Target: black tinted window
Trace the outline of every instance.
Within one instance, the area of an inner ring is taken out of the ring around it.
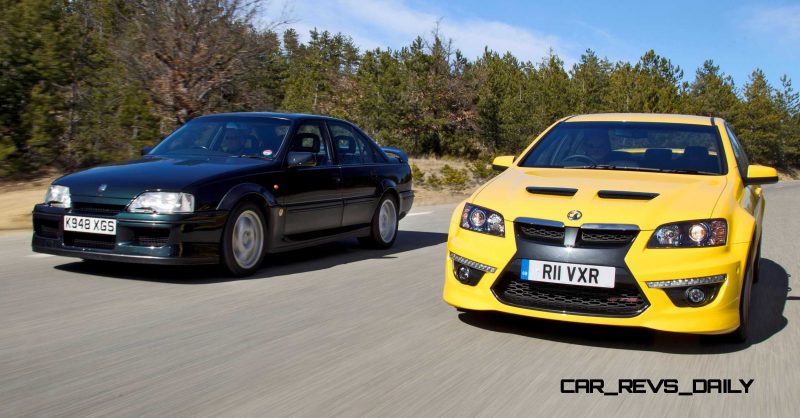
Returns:
[[[299,126],[292,141],[290,151],[305,152],[315,153],[317,166],[331,165],[331,159],[327,144],[322,133],[322,127],[320,123],[314,122],[312,123],[305,123]]]
[[[331,133],[332,141],[335,150],[341,164],[345,165],[360,164],[366,164],[378,162],[383,162],[384,158],[369,144],[369,140],[363,136],[349,125],[332,122],[328,124]]]
[[[657,170],[662,171],[694,171],[711,174],[723,174],[725,170],[724,158],[718,133],[715,127],[698,125],[658,123],[608,122],[575,122],[560,124],[542,138],[522,161],[521,167],[566,167]]]
[[[177,154],[211,154],[233,156],[256,156],[269,159],[274,158],[280,148],[289,129],[291,123],[287,120],[272,118],[238,117],[214,117],[196,119],[184,125],[161,142],[150,154],[154,155]]]

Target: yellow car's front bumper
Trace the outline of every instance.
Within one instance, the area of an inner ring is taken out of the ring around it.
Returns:
[[[674,249],[646,249],[646,243],[652,231],[641,231],[624,257],[624,262],[649,304],[642,312],[628,317],[567,313],[514,306],[500,301],[493,291],[492,287],[514,260],[525,256],[518,252],[513,222],[507,222],[507,236],[502,238],[465,230],[458,227],[456,222],[451,228],[448,243],[448,255],[445,265],[444,301],[453,306],[468,310],[490,310],[525,316],[574,322],[624,326],[643,327],[666,331],[705,334],[724,334],[739,328],[739,298],[749,247],[749,243],[733,244],[719,247]],[[706,305],[698,307],[679,307],[671,300],[663,289],[647,287],[646,282],[711,276],[725,274],[728,278],[720,287],[714,299]],[[474,286],[463,284],[455,278],[451,253],[497,268],[495,273],[485,273],[479,282]],[[582,263],[576,259],[573,263]]]

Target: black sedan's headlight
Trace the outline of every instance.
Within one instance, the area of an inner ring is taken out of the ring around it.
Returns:
[[[721,246],[726,244],[728,228],[726,220],[722,219],[710,219],[706,220],[687,221],[662,225],[656,229],[648,243],[648,248],[680,248],[703,247]]]
[[[497,212],[478,206],[470,204],[466,204],[463,209],[460,226],[465,229],[497,236],[504,237],[505,231],[504,219],[502,215]]]
[[[173,214],[182,213],[190,213],[194,212],[195,199],[193,195],[187,193],[165,192],[145,192],[136,197],[132,203],[127,208],[128,212],[145,213]]]

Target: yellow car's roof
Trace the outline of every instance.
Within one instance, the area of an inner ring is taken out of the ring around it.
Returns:
[[[595,114],[578,115],[566,118],[563,122],[651,122],[674,123],[702,125],[711,125],[711,117],[689,115],[669,114],[647,113],[601,113]]]

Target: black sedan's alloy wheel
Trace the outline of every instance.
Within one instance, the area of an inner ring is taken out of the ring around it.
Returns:
[[[390,248],[395,242],[397,235],[398,225],[397,204],[394,198],[389,195],[384,195],[378,205],[373,217],[371,224],[371,232],[369,236],[359,238],[359,242],[365,247],[383,249]]]
[[[254,203],[245,203],[237,206],[230,214],[227,221],[223,237],[223,263],[230,273],[238,277],[250,275],[256,272],[260,266],[265,253],[264,248],[265,228],[266,222],[260,209]]]

